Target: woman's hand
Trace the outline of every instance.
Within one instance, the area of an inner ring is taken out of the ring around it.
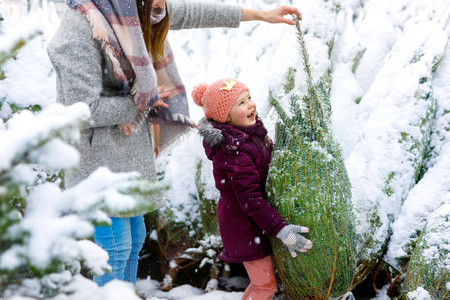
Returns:
[[[156,107],[162,107],[167,108],[168,106],[169,105],[163,102],[164,101],[168,99],[168,97],[172,94],[169,92],[163,92],[165,86],[163,85],[162,84],[159,88],[159,96],[158,94],[159,101],[154,104],[153,105],[153,110],[154,108],[156,112]]]
[[[264,21],[270,23],[285,23],[291,25],[295,25],[295,21],[283,17],[286,15],[292,15],[297,14],[300,20],[302,20],[302,15],[297,8],[283,5],[276,8],[265,11],[242,8],[241,15],[241,21],[250,21],[257,20]]]
[[[284,18],[285,15],[292,15],[297,14],[300,20],[302,20],[302,15],[298,9],[294,7],[291,7],[283,5],[282,6],[266,11],[263,12],[265,15],[266,22],[273,23],[284,23],[292,25],[296,25],[294,20]]]

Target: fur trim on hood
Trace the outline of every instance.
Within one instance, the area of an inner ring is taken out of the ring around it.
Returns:
[[[203,138],[206,143],[213,147],[220,144],[225,141],[225,136],[223,135],[221,130],[214,127],[210,120],[206,119],[207,118],[202,118],[199,122],[198,124],[200,128],[199,131],[200,134]]]

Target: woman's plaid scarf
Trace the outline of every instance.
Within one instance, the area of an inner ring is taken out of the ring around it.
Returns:
[[[67,5],[78,10],[86,15],[91,25],[93,32],[93,37],[101,41],[104,49],[112,62],[117,85],[122,89],[121,94],[133,93],[138,113],[132,124],[132,130],[137,129],[146,116],[152,122],[156,121],[161,125],[191,125],[195,124],[190,120],[186,92],[178,72],[170,46],[166,40],[165,61],[161,63],[154,63],[146,48],[141,28],[135,0],[67,0]],[[163,102],[170,106],[166,108],[153,108],[154,104],[159,101],[158,94],[160,84],[165,86],[164,92],[170,92],[169,98]]]

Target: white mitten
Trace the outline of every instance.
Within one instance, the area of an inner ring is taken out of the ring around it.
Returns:
[[[293,258],[297,256],[296,251],[303,252],[307,252],[313,245],[312,241],[308,240],[299,233],[308,233],[309,231],[308,227],[303,227],[296,225],[288,225],[279,231],[276,237],[280,239],[287,247]]]

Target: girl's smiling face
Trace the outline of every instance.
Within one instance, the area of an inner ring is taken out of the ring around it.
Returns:
[[[239,96],[235,102],[228,116],[227,122],[234,126],[245,127],[253,126],[256,122],[256,104],[252,99],[250,93],[247,91],[243,91]]]

